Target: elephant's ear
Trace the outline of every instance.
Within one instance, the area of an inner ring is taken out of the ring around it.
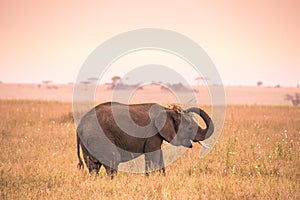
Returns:
[[[176,131],[174,115],[177,114],[173,111],[169,110],[165,111],[166,110],[159,112],[158,116],[155,119],[155,125],[159,133],[166,141],[170,143],[175,137],[176,135]]]

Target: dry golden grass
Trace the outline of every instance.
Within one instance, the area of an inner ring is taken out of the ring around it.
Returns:
[[[300,107],[252,106],[227,106],[227,117],[221,137],[211,153],[203,159],[198,158],[200,146],[195,144],[193,149],[188,150],[181,158],[166,169],[167,176],[163,177],[158,174],[153,174],[148,178],[141,174],[135,174],[119,173],[115,180],[110,180],[105,174],[103,169],[98,177],[89,177],[87,171],[78,171],[76,167],[77,163],[76,149],[75,126],[72,120],[71,107],[70,103],[34,101],[9,101],[0,101],[0,199],[300,199],[300,193],[300,111]]]

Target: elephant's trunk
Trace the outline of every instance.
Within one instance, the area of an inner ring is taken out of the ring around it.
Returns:
[[[193,142],[198,142],[204,140],[208,138],[213,134],[214,130],[214,125],[211,119],[207,113],[201,109],[199,108],[194,107],[186,110],[186,112],[193,112],[199,115],[204,121],[206,125],[206,127],[207,128],[203,129],[199,126],[195,137],[193,140]]]

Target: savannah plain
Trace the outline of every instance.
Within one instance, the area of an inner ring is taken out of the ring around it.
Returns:
[[[211,152],[205,158],[199,158],[200,145],[194,144],[193,148],[186,151],[182,157],[167,167],[165,177],[156,172],[148,177],[142,174],[131,174],[123,172],[119,172],[115,179],[111,180],[105,175],[105,170],[101,169],[99,176],[89,176],[86,167],[82,172],[76,168],[77,164],[75,128],[72,113],[72,85],[38,85],[0,84],[0,199],[300,199],[300,106],[292,106],[290,102],[284,100],[286,94],[299,93],[299,88],[234,87],[225,87],[227,103],[226,117],[222,132],[218,141]],[[134,103],[144,102],[150,100],[164,104],[173,102],[175,97],[167,93],[161,93],[158,88],[150,87],[136,92],[132,99]],[[199,88],[197,95],[201,95],[200,107],[207,108],[208,98],[206,89]],[[109,99],[109,91],[100,88],[95,97],[97,102],[102,102]]]

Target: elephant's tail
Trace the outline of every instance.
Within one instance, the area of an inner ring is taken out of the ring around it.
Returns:
[[[80,156],[80,139],[78,134],[76,131],[77,141],[77,150],[78,162],[79,160],[77,167],[79,169],[83,169],[84,167],[83,162]]]

